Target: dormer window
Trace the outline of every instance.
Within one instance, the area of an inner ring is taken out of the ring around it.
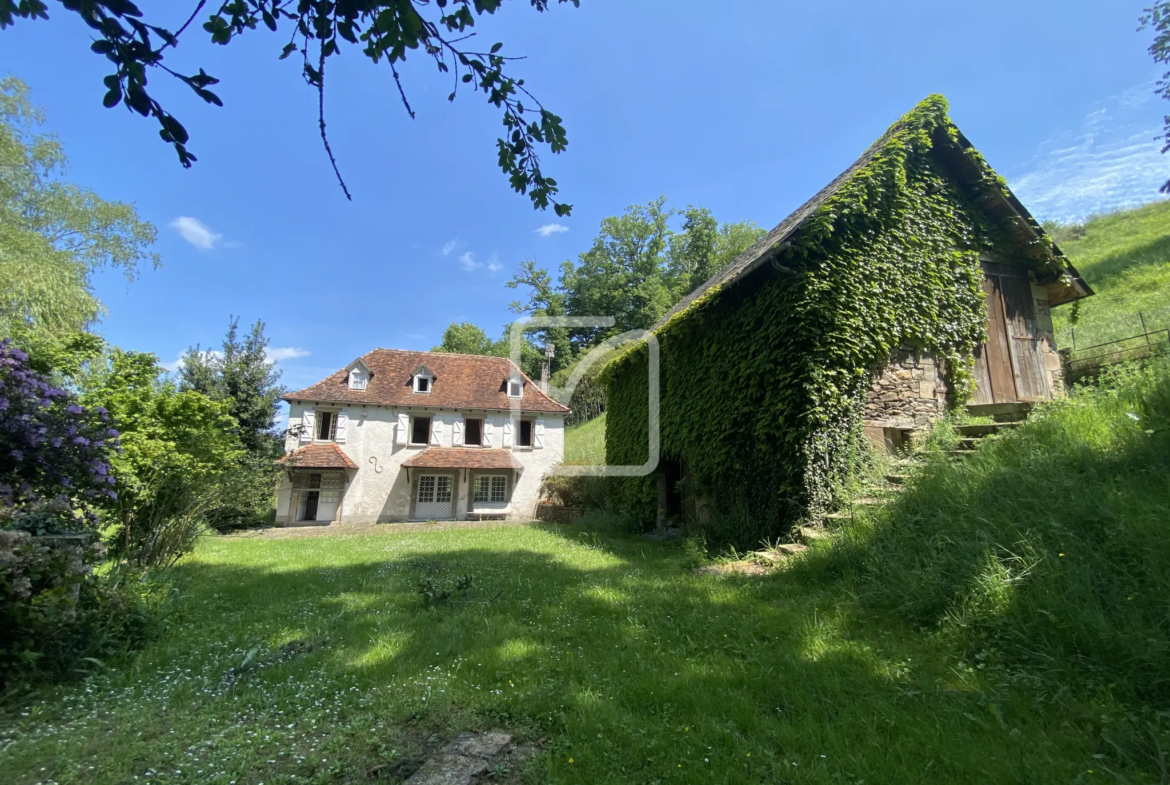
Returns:
[[[347,387],[351,390],[361,391],[366,390],[369,381],[373,374],[365,363],[360,360],[353,363],[349,368],[347,374]]]
[[[412,374],[411,381],[413,392],[417,394],[429,394],[433,387],[435,376],[426,366],[420,364]]]
[[[510,378],[507,383],[507,395],[511,398],[523,398],[523,382],[517,378]]]

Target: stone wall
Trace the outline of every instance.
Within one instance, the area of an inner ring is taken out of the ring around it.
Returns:
[[[947,390],[940,366],[929,352],[903,347],[895,352],[885,370],[872,384],[863,412],[863,424],[873,439],[876,429],[921,430],[945,414]]]

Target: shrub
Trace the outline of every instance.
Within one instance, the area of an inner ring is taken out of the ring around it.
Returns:
[[[570,477],[549,475],[542,482],[541,497],[551,503],[565,506],[592,509],[601,509],[605,507],[606,497],[606,485],[605,478],[597,477]]]
[[[83,512],[88,513],[90,505],[113,498],[115,494],[107,455],[118,446],[118,432],[111,428],[106,410],[100,407],[82,408],[73,395],[55,387],[30,367],[28,355],[12,346],[8,340],[0,340],[0,502],[9,507],[48,498],[71,499]],[[90,524],[97,521],[90,515]]]
[[[118,570],[98,576],[93,567],[104,557],[104,549],[100,542],[64,541],[32,536],[28,532],[0,529],[0,686],[11,687],[18,679],[39,676],[63,676],[87,662],[101,662],[124,650],[135,648],[148,636],[154,617],[153,585],[126,579],[134,576]]]

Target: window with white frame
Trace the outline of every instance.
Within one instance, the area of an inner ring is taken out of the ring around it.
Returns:
[[[333,441],[335,436],[337,420],[337,414],[334,412],[322,411],[316,411],[316,430],[315,439],[318,441]]]
[[[482,446],[483,440],[483,419],[478,419],[468,418],[465,421],[464,445],[469,446]]]
[[[517,446],[524,447],[533,447],[533,429],[534,423],[530,420],[520,420],[518,424]]]
[[[421,475],[419,479],[417,501],[423,503],[449,503],[452,498],[451,478],[446,475]]]
[[[480,475],[475,477],[473,492],[473,501],[485,503],[503,503],[507,501],[507,491],[508,479],[506,475]]]
[[[523,397],[523,384],[521,380],[517,379],[509,379],[507,388],[508,392],[508,397],[515,398],[519,398]]]
[[[430,392],[432,384],[432,377],[423,374],[419,374],[414,377],[414,392],[417,393],[426,394]]]
[[[410,444],[426,444],[430,442],[431,421],[431,417],[418,416],[412,417],[410,436]]]
[[[369,377],[368,371],[361,367],[356,367],[350,370],[349,377],[349,381],[348,385],[350,390],[366,390]]]

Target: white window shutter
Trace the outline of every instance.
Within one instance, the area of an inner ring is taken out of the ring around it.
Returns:
[[[408,442],[409,430],[409,414],[400,411],[397,416],[397,421],[396,444],[405,446]]]
[[[338,443],[344,443],[346,439],[346,433],[348,422],[348,415],[344,413],[338,413],[336,417],[334,437],[334,441]]]
[[[489,448],[493,446],[494,425],[492,421],[485,418],[482,424],[482,446]]]
[[[510,448],[513,444],[513,431],[514,425],[511,419],[504,420],[502,446],[505,448]]]
[[[452,435],[452,442],[453,446],[464,446],[464,417],[456,417],[453,422]]]
[[[535,422],[533,434],[533,448],[544,448],[544,439],[545,421],[538,418]]]
[[[442,421],[440,416],[436,415],[432,417],[431,425],[430,444],[433,445],[441,445],[442,439]]]
[[[315,417],[313,410],[306,410],[302,415],[302,430],[300,437],[300,442],[311,442],[314,438]]]

